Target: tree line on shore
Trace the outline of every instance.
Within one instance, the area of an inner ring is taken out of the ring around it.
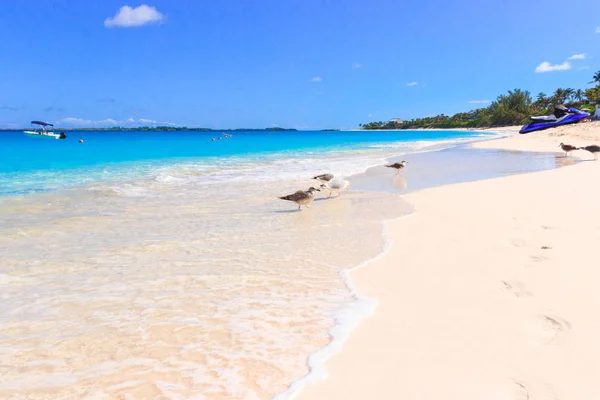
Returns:
[[[519,125],[526,123],[530,115],[544,115],[551,111],[553,105],[558,104],[579,108],[586,112],[595,113],[596,103],[600,102],[600,70],[594,74],[591,84],[595,84],[593,88],[586,89],[558,88],[551,96],[540,92],[534,100],[529,91],[519,89],[509,90],[507,94],[500,95],[488,107],[476,109],[469,112],[462,112],[449,116],[442,114],[432,117],[417,118],[405,121],[382,121],[359,124],[360,128],[368,130],[379,129],[405,129],[428,128],[469,128],[492,127]]]

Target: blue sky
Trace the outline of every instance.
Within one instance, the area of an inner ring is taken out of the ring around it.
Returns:
[[[409,2],[405,1],[227,0],[221,1],[161,0],[136,3],[110,0],[69,1],[23,0],[3,2],[0,16],[0,127],[23,127],[35,118],[57,123],[62,126],[149,125],[155,123],[221,128],[284,126],[305,129],[338,127],[353,128],[362,122],[453,113],[480,107],[472,101],[493,100],[498,94],[517,87],[536,93],[562,87],[584,88],[600,65],[600,6],[598,0],[526,2],[514,0]],[[569,60],[574,54],[586,55]]]

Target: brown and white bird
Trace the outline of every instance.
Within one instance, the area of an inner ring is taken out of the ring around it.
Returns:
[[[565,153],[565,157],[570,155],[571,152],[578,149],[577,148],[577,147],[567,144],[565,144],[561,142],[559,146]]]
[[[308,209],[310,202],[311,204],[315,197],[315,191],[319,191],[321,190],[313,187],[310,187],[307,191],[299,190],[292,194],[280,197],[278,198],[280,199],[294,202],[299,205],[298,210],[300,210],[302,205],[305,205]]]
[[[318,175],[312,178],[321,182],[324,183],[331,181],[334,177],[332,174],[328,173],[324,174]]]
[[[400,170],[404,168],[408,163],[409,162],[402,160],[404,161],[394,163],[389,165],[386,165],[386,167],[396,169],[398,175],[400,171]]]
[[[324,191],[329,191],[329,198],[332,197],[333,192],[336,192],[338,197],[341,195],[341,190],[348,190],[350,185],[349,181],[345,180],[338,179],[334,179],[324,184],[321,184],[320,189]]]
[[[600,153],[600,146],[596,145],[588,145],[590,146],[580,147],[577,149],[581,150],[585,150],[591,152],[594,156],[594,160],[597,160],[598,158],[598,153]]]

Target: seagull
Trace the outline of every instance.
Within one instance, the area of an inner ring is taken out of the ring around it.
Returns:
[[[586,150],[590,152],[594,155],[594,160],[597,160],[598,158],[598,154],[600,151],[600,146],[596,145],[588,145],[590,146],[580,147],[579,146],[578,150]]]
[[[325,183],[330,181],[335,177],[331,174],[329,173],[324,174],[318,175],[312,178],[313,179],[318,180],[321,182]]]
[[[329,198],[331,197],[334,191],[336,190],[338,198],[341,194],[341,190],[348,190],[350,185],[349,181],[345,180],[340,180],[334,179],[320,186],[321,190],[325,190],[329,191]]]
[[[305,205],[308,209],[310,202],[311,204],[315,197],[314,191],[319,191],[321,190],[313,187],[310,187],[307,191],[299,190],[294,193],[285,196],[279,197],[279,199],[291,201],[295,202],[299,205],[298,210],[300,210],[302,205]]]
[[[559,146],[565,153],[565,157],[569,155],[572,151],[577,150],[577,147],[567,144],[565,144],[561,142]]]
[[[404,168],[408,162],[403,160],[404,161],[394,163],[389,165],[386,165],[386,167],[391,168],[393,168],[397,170],[397,174],[399,174],[400,170]]]

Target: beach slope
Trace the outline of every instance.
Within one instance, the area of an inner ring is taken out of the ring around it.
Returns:
[[[372,317],[362,321],[344,345],[342,352],[327,360],[328,379],[303,389],[298,399],[411,399],[428,400],[451,399],[470,400],[495,399],[582,399],[600,393],[600,382],[597,378],[600,367],[600,319],[595,315],[600,306],[598,246],[600,238],[600,161],[594,162],[592,154],[580,151],[581,162],[565,168],[428,189],[402,197],[415,205],[417,213],[409,218],[388,223],[387,230],[393,245],[386,256],[350,274],[358,292],[379,299],[379,306]],[[562,141],[578,145],[599,143],[600,125],[586,124],[527,136],[514,135],[508,138],[477,144],[482,147],[560,152],[557,146]]]

